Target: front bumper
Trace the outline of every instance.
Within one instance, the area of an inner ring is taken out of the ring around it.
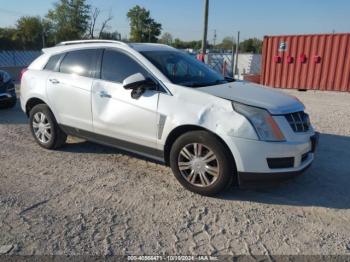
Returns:
[[[13,95],[10,93],[6,93],[8,92],[4,93],[0,93],[0,100],[5,100],[13,98]]]
[[[12,92],[8,92],[0,93],[0,103],[3,102],[13,101],[17,99],[15,91],[10,91]]]
[[[301,175],[310,167],[312,163],[311,163],[306,166],[300,170],[296,171],[285,172],[271,173],[268,174],[264,173],[254,173],[242,172],[238,172],[238,179],[239,185],[240,187],[253,186],[257,186],[270,185],[288,180]]]
[[[11,89],[13,90],[0,90],[0,109],[11,107],[16,104],[17,98],[16,94],[15,89]]]
[[[299,137],[299,140],[295,142],[288,141],[284,142],[268,142],[238,138],[231,138],[227,143],[229,146],[235,159],[237,170],[241,180],[263,180],[278,179],[279,177],[286,178],[300,174],[308,168],[312,163],[314,159],[315,150],[318,143],[318,133],[311,132],[302,134],[303,137]],[[275,160],[286,159],[293,159],[292,164],[288,167],[282,167],[278,166],[272,167],[267,161],[271,159]]]

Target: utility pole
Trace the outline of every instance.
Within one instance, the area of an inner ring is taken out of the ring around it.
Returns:
[[[235,64],[234,77],[236,73],[238,76],[238,55],[239,51],[240,37],[240,31],[238,31],[237,36],[236,50],[235,54],[236,58],[235,60]]]
[[[232,43],[231,58],[231,62],[232,76],[234,79],[235,71],[235,53],[234,44],[235,40],[233,35],[232,38]]]
[[[209,0],[203,0],[205,1],[204,14],[204,27],[202,43],[202,54],[204,55],[206,54],[207,46],[207,40],[208,24],[209,6]]]

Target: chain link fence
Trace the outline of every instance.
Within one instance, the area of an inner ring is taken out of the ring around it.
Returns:
[[[0,67],[20,67],[27,66],[41,54],[41,51],[0,51]]]
[[[26,67],[30,64],[38,57],[41,55],[41,51],[1,51],[0,49],[0,69],[9,73],[15,81],[18,81],[21,70]]]

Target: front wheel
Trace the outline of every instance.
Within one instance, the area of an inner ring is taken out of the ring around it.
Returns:
[[[232,182],[235,175],[234,163],[233,163],[228,151],[221,141],[207,131],[192,131],[181,136],[177,139],[172,147],[170,154],[170,165],[176,178],[184,187],[193,192],[203,195],[210,196],[215,195],[227,188]]]

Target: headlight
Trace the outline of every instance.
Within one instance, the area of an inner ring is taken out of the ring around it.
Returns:
[[[233,107],[235,111],[241,114],[247,118],[256,130],[257,134],[261,140],[266,141],[285,141],[285,138],[280,129],[270,114],[267,110],[255,107],[242,104],[241,103],[233,102]]]

